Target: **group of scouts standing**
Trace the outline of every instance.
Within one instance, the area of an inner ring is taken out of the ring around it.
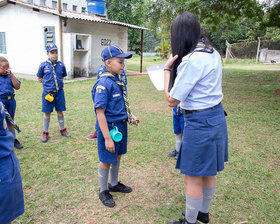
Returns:
[[[228,159],[228,146],[227,127],[225,118],[226,114],[221,103],[223,96],[221,89],[222,72],[221,59],[219,54],[201,33],[200,25],[195,15],[186,11],[174,19],[171,29],[171,42],[172,54],[165,65],[164,70],[165,81],[164,86],[164,91],[168,106],[173,107],[174,111],[173,123],[176,136],[176,149],[168,156],[175,156],[177,160],[176,168],[181,170],[181,173],[185,175],[186,197],[186,205],[182,219],[168,224],[194,224],[198,221],[205,224],[209,222],[209,208],[216,189],[216,174],[224,169],[224,164]],[[114,207],[115,203],[111,192],[131,193],[133,189],[118,181],[121,156],[127,152],[127,124],[139,125],[139,119],[132,114],[129,104],[127,92],[127,80],[124,73],[125,59],[130,59],[132,55],[124,52],[117,46],[109,46],[102,51],[101,56],[104,63],[98,70],[98,78],[92,89],[92,96],[96,117],[96,130],[99,161],[98,172],[99,186],[99,198],[103,205],[109,207]],[[15,105],[13,88],[20,89],[20,83],[10,71],[8,62],[0,57],[0,83],[1,87],[0,118],[0,223],[9,223],[24,212],[24,204],[22,187],[18,161],[12,148],[16,145],[15,131],[12,131],[14,124],[7,127],[5,113],[14,118]],[[37,75],[39,81],[43,83],[42,108],[44,115],[44,128],[42,141],[47,142],[49,138],[49,131],[50,115],[55,107],[57,114],[61,136],[70,137],[64,125],[65,98],[63,88],[63,77],[67,76],[64,64],[58,60],[57,48],[55,44],[46,46],[48,59],[40,65]]]

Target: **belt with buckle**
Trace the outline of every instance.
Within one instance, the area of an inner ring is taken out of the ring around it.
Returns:
[[[14,96],[14,95],[10,96],[0,96],[1,99],[11,100]]]
[[[191,114],[191,113],[204,111],[212,109],[220,105],[221,103],[218,104],[212,107],[203,109],[193,110],[185,110],[181,108],[183,114]]]

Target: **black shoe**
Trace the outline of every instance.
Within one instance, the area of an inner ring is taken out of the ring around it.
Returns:
[[[171,153],[168,154],[168,157],[175,157],[177,154],[177,152],[175,148]]]
[[[194,223],[189,223],[185,218],[183,219],[179,219],[179,221],[171,222],[166,223],[168,224],[196,224]]]
[[[23,147],[23,146],[16,138],[14,141],[14,147],[18,149],[22,149]]]
[[[111,184],[109,184],[109,191],[111,192],[115,192],[128,193],[132,192],[132,188],[125,185],[119,182],[118,183],[116,186],[111,186]]]
[[[104,205],[108,207],[114,207],[115,205],[115,203],[112,196],[109,192],[109,190],[105,190],[105,191],[99,193],[99,198]]]
[[[203,224],[208,224],[209,222],[209,213],[205,213],[199,212],[197,217],[197,221],[198,221]]]
[[[197,218],[197,221],[202,224],[208,224],[209,222],[209,213],[203,213],[199,211]],[[182,214],[185,218],[185,211],[183,211]]]

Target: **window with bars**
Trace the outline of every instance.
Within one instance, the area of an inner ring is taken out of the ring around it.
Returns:
[[[68,4],[67,3],[63,3],[63,10],[67,10]]]
[[[44,41],[45,45],[44,47],[49,44],[55,44],[55,27],[53,26],[45,26],[47,27],[43,27],[44,37]]]
[[[7,53],[6,46],[6,37],[5,32],[0,32],[0,53],[5,54]]]
[[[81,13],[86,13],[86,8],[84,7],[81,8]]]
[[[75,5],[73,5],[72,9],[73,11],[77,11],[77,6]]]
[[[46,5],[46,0],[40,0],[40,5]]]
[[[57,8],[57,1],[52,1],[52,6],[53,8]]]

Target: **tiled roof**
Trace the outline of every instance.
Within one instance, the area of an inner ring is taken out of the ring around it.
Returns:
[[[83,20],[93,22],[105,23],[110,24],[122,26],[130,28],[143,30],[147,30],[147,28],[121,22],[110,20],[101,16],[95,15],[86,14],[65,10],[61,10],[61,15],[58,10],[59,9],[46,6],[39,5],[19,0],[8,0],[8,2],[14,3],[32,8],[37,9],[41,11],[63,17],[65,18]]]

